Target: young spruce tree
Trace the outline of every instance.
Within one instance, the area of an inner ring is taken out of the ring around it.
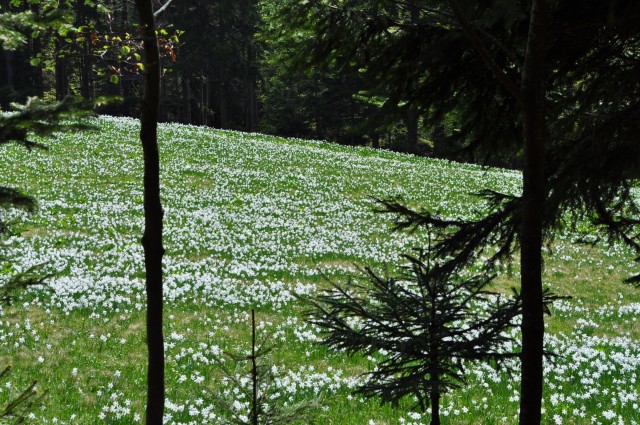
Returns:
[[[431,406],[431,425],[440,425],[440,399],[442,394],[465,383],[465,369],[469,362],[484,361],[499,366],[506,360],[515,356],[513,346],[516,340],[509,331],[517,325],[514,320],[521,312],[521,298],[517,296],[508,298],[486,290],[493,276],[479,274],[468,278],[459,277],[453,270],[445,271],[437,264],[432,264],[428,254],[421,253],[418,257],[406,256],[409,264],[401,275],[394,277],[381,277],[370,269],[365,270],[368,283],[351,282],[345,287],[334,285],[333,289],[311,300],[313,307],[310,322],[322,328],[325,336],[322,343],[330,347],[350,353],[360,352],[369,355],[380,355],[381,359],[373,370],[367,373],[367,379],[357,391],[366,396],[379,396],[383,402],[395,405],[405,396],[414,396],[420,409],[425,412]]]

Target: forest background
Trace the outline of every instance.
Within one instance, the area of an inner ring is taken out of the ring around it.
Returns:
[[[294,46],[300,39],[313,37],[313,33],[287,27],[277,2],[249,0],[236,1],[226,0],[216,1],[194,0],[185,5],[180,2],[155,2],[162,53],[162,99],[159,118],[161,122],[176,122],[310,139],[322,139],[349,145],[366,145],[451,159],[474,160],[471,154],[457,150],[447,138],[456,131],[455,117],[449,116],[436,128],[425,128],[416,110],[407,103],[383,93],[372,94],[358,69],[345,73],[345,67],[330,63],[301,70],[293,55]],[[59,101],[70,94],[92,99],[102,96],[121,96],[122,102],[104,108],[101,112],[112,115],[138,117],[143,85],[141,47],[132,25],[137,19],[133,4],[125,0],[73,1],[56,2],[1,0],[2,10],[17,13],[32,13],[36,19],[59,19],[60,25],[32,31],[16,48],[3,49],[0,67],[0,108],[7,110],[12,102],[23,103],[30,96]],[[491,165],[514,165],[513,159],[491,158]]]

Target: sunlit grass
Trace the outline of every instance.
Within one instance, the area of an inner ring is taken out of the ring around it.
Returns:
[[[516,194],[520,190],[520,174],[360,148],[167,124],[160,129],[163,195],[165,210],[165,265],[168,423],[218,424],[221,412],[212,408],[212,390],[227,388],[217,363],[224,353],[248,350],[250,338],[249,310],[256,308],[259,335],[269,335],[281,384],[292,402],[318,397],[323,407],[316,412],[318,424],[427,424],[429,414],[419,415],[410,399],[396,409],[350,394],[360,375],[374,367],[376,359],[333,352],[316,344],[319,330],[305,323],[296,294],[311,294],[328,286],[326,278],[343,283],[366,264],[381,271],[401,261],[401,255],[426,244],[424,234],[390,233],[390,217],[375,213],[372,197],[402,197],[405,201],[457,219],[477,216],[480,206],[471,194],[485,188]],[[10,211],[19,222],[5,248],[13,264],[9,274],[43,262],[57,276],[50,280],[54,293],[39,289],[22,295],[0,315],[0,365],[14,364],[9,387],[2,387],[0,402],[38,378],[40,389],[50,388],[45,405],[35,410],[33,423],[134,424],[143,416],[146,375],[142,233],[142,165],[136,121],[103,117],[102,132],[62,136],[49,142],[50,152],[28,152],[8,146],[0,159],[0,183],[22,188],[40,200],[40,209],[32,215]],[[640,423],[637,376],[640,371],[640,292],[620,282],[635,270],[631,255],[618,247],[590,247],[574,244],[569,233],[559,238],[545,258],[545,282],[556,294],[573,297],[556,303],[547,322],[547,347],[560,357],[546,368],[545,423]],[[517,413],[518,376],[477,364],[470,367],[468,385],[443,399],[443,424],[514,424]],[[519,283],[517,263],[511,272],[498,277],[495,287],[506,294]]]

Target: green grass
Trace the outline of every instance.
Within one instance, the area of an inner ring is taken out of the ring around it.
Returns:
[[[485,188],[519,194],[521,183],[519,173],[331,144],[173,125],[161,126],[162,194],[165,211],[165,261],[168,424],[217,424],[212,392],[228,389],[216,361],[223,351],[247,351],[250,337],[249,310],[256,307],[261,335],[271,335],[278,382],[292,403],[317,397],[323,407],[314,412],[319,424],[370,424],[428,423],[428,414],[418,416],[409,399],[396,409],[350,394],[360,374],[374,367],[375,359],[336,353],[314,343],[320,332],[303,321],[302,309],[293,294],[313,293],[327,285],[321,275],[342,283],[355,272],[354,264],[369,265],[378,270],[393,266],[412,248],[426,245],[424,234],[390,233],[390,217],[374,213],[372,197],[399,196],[412,205],[425,206],[448,217],[471,218],[482,208],[471,194]],[[54,292],[36,289],[21,295],[12,306],[3,309],[0,318],[0,365],[13,364],[8,387],[1,387],[0,402],[37,378],[40,388],[50,388],[44,404],[34,411],[33,423],[129,424],[144,416],[146,359],[144,325],[143,255],[139,241],[142,233],[142,162],[136,121],[103,117],[99,133],[64,135],[48,142],[49,152],[27,152],[16,147],[5,147],[0,158],[0,184],[18,187],[38,198],[41,207],[32,216],[12,210],[5,214],[19,223],[4,249],[16,271],[41,263],[57,276],[50,281]],[[572,234],[562,235],[545,257],[545,282],[556,293],[574,298],[556,303],[547,324],[547,346],[561,357],[546,370],[545,423],[640,423],[637,377],[640,371],[640,292],[620,282],[634,270],[633,257],[619,246],[590,248],[572,243]],[[514,424],[517,413],[518,376],[472,364],[467,386],[443,398],[443,424]],[[496,286],[505,291],[518,285],[518,269],[497,279]]]

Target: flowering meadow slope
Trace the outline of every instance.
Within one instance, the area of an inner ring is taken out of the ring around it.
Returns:
[[[319,330],[305,324],[296,294],[312,294],[326,285],[325,277],[340,282],[357,273],[354,264],[369,265],[379,270],[396,265],[403,254],[426,243],[422,235],[390,232],[390,218],[376,213],[372,198],[399,197],[414,205],[423,205],[448,217],[472,218],[482,207],[471,194],[487,188],[509,193],[520,192],[520,173],[426,159],[369,149],[169,124],[160,129],[166,249],[165,265],[168,398],[166,422],[178,424],[217,424],[224,413],[214,401],[221,394],[241,413],[249,401],[235,391],[218,366],[225,350],[240,352],[248,348],[248,311],[257,308],[260,335],[268,335],[273,346],[274,385],[289,404],[312,399],[320,403],[313,415],[319,424],[427,424],[430,416],[413,411],[411,400],[395,409],[350,394],[361,373],[373,367],[375,359],[344,356],[315,345]],[[2,249],[10,261],[0,264],[0,273],[15,273],[37,264],[55,274],[48,289],[33,289],[0,312],[0,365],[13,364],[14,370],[0,391],[0,402],[38,378],[40,388],[51,388],[42,405],[33,411],[34,423],[138,423],[143,416],[145,375],[143,256],[139,240],[142,233],[142,164],[137,121],[104,117],[99,119],[100,132],[68,135],[47,142],[48,152],[31,152],[9,147],[0,156],[0,184],[21,188],[38,199],[40,208],[32,215],[13,210],[5,214],[19,223]],[[630,255],[618,247],[593,249],[571,243],[572,235],[567,233],[547,254],[546,281],[555,292],[575,297],[555,303],[548,328],[547,347],[559,356],[548,367],[544,409],[547,423],[640,423],[640,322],[640,292],[619,283],[633,267]],[[446,396],[443,405],[444,424],[514,423],[517,413],[517,377],[482,365],[470,367],[469,386]],[[504,288],[517,285],[517,272],[498,278]]]

